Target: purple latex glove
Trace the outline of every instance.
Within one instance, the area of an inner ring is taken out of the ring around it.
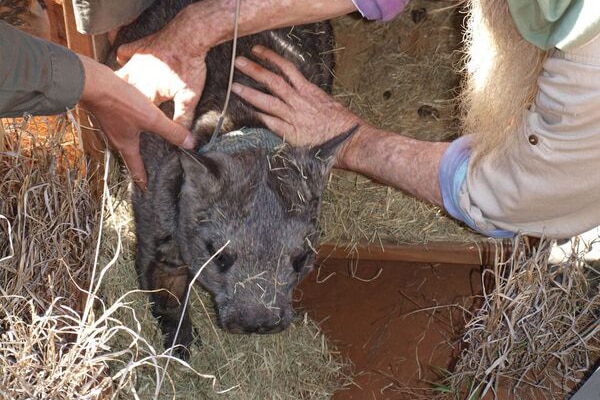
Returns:
[[[356,7],[365,18],[372,20],[388,21],[392,19],[397,15],[404,10],[409,1],[410,0],[352,0]]]

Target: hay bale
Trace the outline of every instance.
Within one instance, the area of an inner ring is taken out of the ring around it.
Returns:
[[[459,48],[462,36],[457,2],[451,0],[431,1],[411,1],[409,8],[394,21],[387,23],[374,23],[348,16],[334,20],[334,24],[337,46],[334,94],[336,98],[374,126],[426,140],[449,140],[458,136],[458,111],[455,99],[459,86],[458,63],[460,59]],[[439,209],[400,192],[349,172],[334,171],[324,198],[322,217],[322,237],[324,241],[342,242],[352,245],[362,242],[391,244],[424,243],[432,241],[469,242],[481,238],[448,217]]]
[[[90,251],[96,234],[94,227],[99,210],[97,202],[90,196],[89,185],[80,159],[76,158],[73,144],[77,141],[64,118],[53,119],[27,119],[4,121],[0,126],[0,258],[0,288],[4,296],[8,294],[30,298],[41,308],[49,306],[57,296],[64,298],[67,306],[80,311],[83,300],[72,295],[78,292],[75,287],[89,280],[87,265],[94,255]]]
[[[0,368],[0,391],[2,399],[41,399],[96,398],[110,387],[110,379],[105,379],[106,364],[96,358],[94,343],[102,343],[104,332],[87,330],[81,316],[86,304],[85,296],[79,288],[87,285],[94,256],[93,245],[97,232],[95,228],[100,205],[90,197],[89,182],[77,158],[73,157],[73,143],[76,139],[64,118],[52,119],[26,119],[3,121],[0,127]]]

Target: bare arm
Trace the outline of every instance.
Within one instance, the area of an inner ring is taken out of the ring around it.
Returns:
[[[272,29],[324,20],[349,13],[356,10],[351,0],[242,0],[241,5],[239,27],[240,36],[243,36]],[[198,37],[199,44],[211,47],[232,39],[234,27],[234,13],[236,4],[236,0],[205,0],[189,6],[182,11],[189,20],[192,29],[197,29],[197,21],[202,21],[210,26],[210,30],[206,30],[208,35],[204,37]]]
[[[338,159],[337,166],[341,168],[357,172],[404,191],[418,198],[439,206],[443,206],[442,199],[438,182],[439,178],[438,173],[440,161],[450,143],[421,141],[393,132],[383,131],[366,124],[361,126],[359,131],[346,148],[341,158]]]
[[[336,162],[336,166],[363,174],[404,191],[419,198],[440,206],[442,202],[438,181],[438,170],[441,158],[450,143],[442,142],[429,142],[416,140],[399,134],[378,129],[367,124],[320,89],[306,80],[293,64],[268,49],[257,46],[254,50],[256,55],[279,67],[288,78],[291,84],[279,76],[243,57],[239,57],[236,63],[238,69],[252,78],[264,84],[275,96],[270,95],[239,84],[234,84],[234,92],[263,112],[259,115],[267,126],[294,146],[313,146],[324,142],[348,129],[357,123],[361,126],[358,131],[339,153]]]

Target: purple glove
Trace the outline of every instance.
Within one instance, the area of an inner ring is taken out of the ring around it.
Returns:
[[[364,17],[370,20],[388,21],[392,19],[397,15],[404,10],[409,1],[410,0],[352,0],[355,6]]]

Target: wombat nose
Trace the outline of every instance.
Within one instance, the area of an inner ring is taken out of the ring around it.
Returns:
[[[289,318],[286,318],[286,311],[272,312],[274,310],[266,309],[261,312],[251,312],[240,314],[233,318],[229,318],[227,321],[223,321],[223,327],[228,331],[232,333],[248,333],[269,334],[283,331],[289,324]]]
[[[284,320],[281,316],[271,312],[271,315],[262,318],[258,318],[253,321],[248,321],[243,327],[244,332],[249,333],[267,334],[276,333],[280,332],[286,328],[288,324]]]
[[[283,331],[284,327],[281,323],[280,325],[270,326],[259,326],[255,331],[247,332],[249,333],[268,334],[277,333]]]

